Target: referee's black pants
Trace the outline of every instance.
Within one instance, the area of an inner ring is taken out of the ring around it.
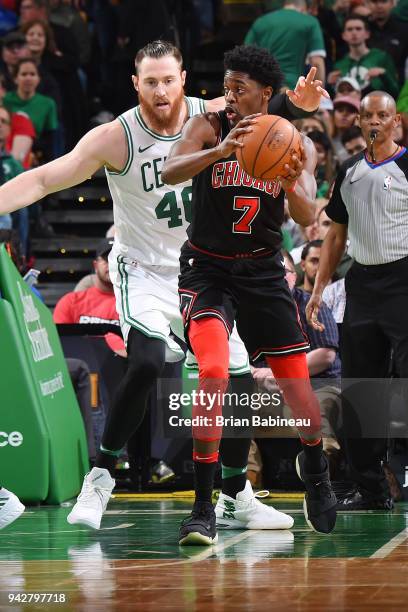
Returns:
[[[353,478],[362,490],[375,496],[388,497],[389,491],[381,463],[386,454],[389,425],[390,385],[391,355],[393,359],[393,371],[402,379],[408,379],[408,257],[388,264],[369,266],[354,263],[346,276],[346,288],[347,300],[342,332],[341,347],[343,390],[343,414],[346,451]],[[358,381],[349,379],[367,379]]]

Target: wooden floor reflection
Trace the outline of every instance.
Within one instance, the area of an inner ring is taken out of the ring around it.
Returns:
[[[40,561],[27,561],[20,564],[11,563],[5,573],[11,572],[13,577],[23,576],[24,592],[57,592],[66,593],[67,603],[56,606],[32,605],[28,608],[34,610],[49,609],[90,610],[110,612],[122,610],[142,610],[149,612],[163,610],[209,612],[225,612],[235,610],[297,610],[308,611],[407,610],[408,560],[406,552],[391,559],[282,559],[264,560],[253,563],[236,560],[222,562],[211,559],[199,562],[189,561],[169,563],[158,561],[102,561],[88,560],[83,562],[65,561],[54,562]]]
[[[291,532],[227,531],[220,533],[219,545],[209,548],[192,547],[180,548],[176,545],[177,524],[188,511],[189,504],[160,503],[136,504],[115,502],[106,518],[106,526],[98,533],[66,525],[67,508],[42,508],[29,511],[8,530],[0,531],[0,610],[59,610],[115,612],[124,610],[210,612],[286,610],[311,612],[377,610],[404,610],[408,608],[406,592],[408,583],[408,506],[400,505],[395,513],[375,512],[340,514],[337,531],[328,538],[311,532],[306,525],[298,503],[281,505],[295,516],[295,527]],[[65,593],[66,603],[52,604],[8,603],[8,593]]]

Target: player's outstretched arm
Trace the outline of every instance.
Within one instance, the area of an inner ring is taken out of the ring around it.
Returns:
[[[51,193],[74,186],[89,178],[101,167],[105,164],[116,168],[115,163],[120,163],[120,146],[126,150],[126,142],[122,127],[117,120],[111,123],[99,126],[86,134],[71,152],[47,164],[21,174],[0,187],[0,215],[15,211],[31,204]],[[110,154],[111,150],[115,151],[114,147],[118,147],[118,151]]]

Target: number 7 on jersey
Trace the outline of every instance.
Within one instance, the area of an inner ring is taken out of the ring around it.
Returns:
[[[234,201],[233,210],[244,211],[243,213],[237,222],[233,223],[233,233],[251,234],[252,230],[251,225],[260,210],[260,197],[245,197],[235,196]]]

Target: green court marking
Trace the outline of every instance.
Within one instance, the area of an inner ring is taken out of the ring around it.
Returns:
[[[245,531],[219,530],[219,544],[211,549],[196,547],[179,547],[177,541],[179,523],[190,510],[192,504],[191,500],[148,500],[126,501],[115,498],[110,503],[99,531],[88,530],[84,527],[67,525],[66,517],[71,507],[31,507],[12,525],[0,531],[0,564],[13,561],[40,560],[85,560],[121,559],[126,560],[147,559],[171,562],[190,558],[194,560],[207,559],[236,559],[256,561],[271,558],[309,558],[324,557],[347,558],[351,557],[370,558],[379,558],[404,541],[408,514],[408,503],[398,503],[394,512],[360,512],[339,513],[335,532],[328,537],[314,533],[307,526],[298,500],[273,501],[274,506],[292,515],[296,521],[292,531]]]

